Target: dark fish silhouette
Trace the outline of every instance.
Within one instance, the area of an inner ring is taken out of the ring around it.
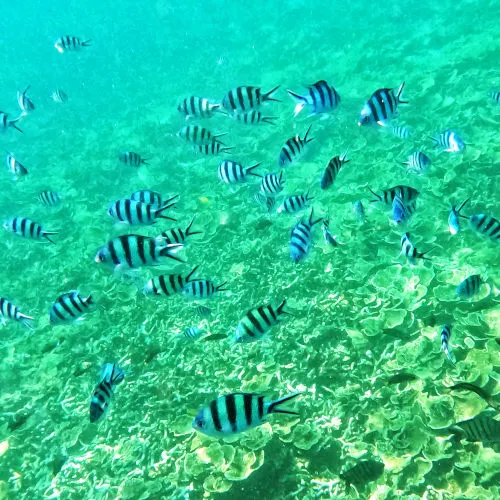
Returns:
[[[483,444],[492,443],[500,443],[500,421],[497,421],[487,414],[482,413],[473,418],[458,422],[448,428],[448,430],[462,439],[473,442],[482,442]]]
[[[353,485],[362,486],[370,482],[377,480],[384,472],[384,463],[373,460],[361,460],[353,468],[349,469],[340,475],[340,478],[347,482],[347,486]]]
[[[467,382],[461,382],[448,388],[450,391],[459,390],[471,391],[475,393],[480,397],[491,407],[496,410],[500,412],[500,404],[499,404],[492,400],[492,396],[488,392],[482,388]]]

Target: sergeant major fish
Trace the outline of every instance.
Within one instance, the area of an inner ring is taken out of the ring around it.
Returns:
[[[186,119],[193,118],[208,118],[213,116],[215,112],[219,111],[221,105],[212,101],[213,100],[201,97],[191,96],[184,99],[177,107],[178,111],[184,115]]]
[[[250,175],[261,178],[262,176],[252,171],[261,165],[261,162],[255,164],[249,167],[244,168],[241,163],[231,160],[224,160],[220,162],[218,169],[218,176],[220,180],[226,184],[230,185],[240,183],[246,181],[248,176]]]
[[[38,198],[44,206],[56,206],[60,204],[61,203],[61,199],[58,193],[50,191],[42,191],[38,196]]]
[[[422,172],[427,171],[431,164],[431,159],[421,151],[415,151],[410,154],[407,161],[402,163],[403,165],[407,165],[409,170],[413,170],[418,172]]]
[[[202,234],[201,231],[192,231],[191,229],[196,217],[197,216],[193,216],[193,217],[188,225],[185,229],[179,228],[175,228],[162,232],[156,239],[157,241],[169,244],[180,243],[185,243],[186,239],[191,236],[199,234]]]
[[[5,324],[5,318],[22,323],[26,327],[31,330],[33,329],[31,322],[34,318],[26,315],[20,312],[19,308],[6,299],[4,298],[0,298],[0,314],[2,318],[2,323]]]
[[[161,194],[157,192],[150,190],[140,190],[131,194],[130,199],[136,201],[150,205],[156,209],[160,208],[164,205]],[[175,196],[169,200],[177,197]]]
[[[479,292],[480,287],[483,282],[480,275],[471,275],[466,278],[457,286],[456,291],[457,295],[462,298],[470,298]]]
[[[279,176],[274,173],[267,174],[262,178],[261,183],[261,192],[268,197],[272,197],[274,196],[283,190],[284,179],[283,178],[283,171],[280,171]]]
[[[145,203],[135,201],[128,199],[119,200],[112,204],[108,209],[108,214],[116,220],[122,222],[133,225],[151,225],[156,223],[159,218],[176,221],[176,219],[163,214],[164,211],[176,205],[174,200],[178,197],[178,194],[165,202],[163,206],[157,209],[152,206]]]
[[[12,153],[7,153],[6,158],[7,167],[9,171],[14,177],[15,181],[22,177],[28,174],[28,170],[14,157]]]
[[[278,207],[277,212],[280,213],[295,213],[307,207],[309,202],[314,198],[309,196],[309,191],[305,194],[295,195],[285,198],[281,205]]]
[[[219,138],[227,134],[226,133],[218,134],[214,134],[207,129],[203,127],[196,125],[188,125],[179,130],[177,136],[182,138],[196,145],[208,145],[213,142],[217,142],[223,144],[219,139]]]
[[[223,153],[225,154],[230,153],[233,147],[227,147],[223,146],[220,142],[216,140],[212,140],[212,142],[204,144],[195,144],[193,147],[193,151],[201,153],[207,156],[214,156]]]
[[[332,158],[329,162],[322,175],[320,185],[322,189],[326,189],[330,187],[334,182],[343,165],[349,162],[346,158],[348,150],[340,156],[336,156]]]
[[[383,190],[381,195],[377,194],[369,187],[368,188],[370,191],[377,199],[369,201],[374,202],[380,201],[387,205],[393,206],[392,205],[395,197],[398,195],[402,202],[406,204],[416,199],[420,195],[419,191],[409,186],[402,185],[398,185],[385,190]]]
[[[448,222],[449,230],[452,235],[457,235],[460,230],[460,218],[464,218],[467,219],[468,217],[461,215],[460,212],[468,201],[471,199],[468,198],[460,204],[458,208],[455,205],[451,207],[450,213],[448,218]]]
[[[50,324],[57,324],[66,322],[79,320],[85,313],[89,312],[89,308],[94,304],[91,294],[87,297],[82,297],[77,290],[74,290],[63,294],[58,297],[52,306],[49,312]]]
[[[181,292],[184,297],[191,299],[209,298],[210,297],[221,291],[226,291],[227,289],[223,288],[227,283],[227,281],[219,285],[215,285],[211,280],[197,279],[199,280],[192,280],[186,283]]]
[[[492,240],[497,242],[500,241],[500,221],[494,218],[493,216],[485,214],[474,214],[468,217],[470,226],[477,232],[486,236]]]
[[[264,116],[262,112],[258,110],[250,110],[250,111],[243,113],[232,114],[228,115],[228,116],[248,125],[253,125],[263,123],[275,125],[274,121],[278,118],[274,116]]]
[[[412,265],[416,263],[416,259],[431,260],[424,256],[426,253],[430,252],[433,248],[430,249],[425,252],[419,252],[413,244],[410,239],[410,234],[408,233],[404,233],[401,239],[401,254],[404,254]]]
[[[462,139],[457,132],[450,130],[446,130],[440,133],[439,133],[437,137],[429,137],[434,141],[436,145],[442,147],[445,152],[449,152],[453,153],[458,152],[462,153],[465,152],[466,146]]]
[[[250,86],[242,86],[229,90],[223,98],[222,101],[222,105],[225,110],[231,113],[244,113],[258,108],[263,102],[270,101],[281,102],[274,98],[273,95],[279,87],[279,85],[267,92],[262,92],[261,88]]]
[[[84,40],[84,41],[79,38],[74,36],[67,35],[59,38],[54,45],[54,46],[59,53],[63,53],[67,51],[79,51],[83,47],[89,47],[92,40]]]
[[[310,142],[314,140],[313,138],[307,138],[312,125],[309,126],[303,138],[297,135],[287,140],[281,150],[279,157],[278,163],[280,167],[285,167],[292,164],[294,162],[303,154],[306,145]]]
[[[322,229],[323,235],[326,243],[334,247],[339,246],[339,244],[336,240],[334,236],[330,233],[329,226],[329,218],[327,218],[323,220]]]
[[[119,156],[119,161],[127,165],[138,167],[142,165],[149,165],[148,159],[142,158],[140,154],[135,152],[129,151],[127,152],[121,152]]]
[[[163,275],[157,276],[149,280],[144,287],[144,293],[148,294],[150,293],[159,296],[159,295],[170,296],[181,292],[186,285],[190,282],[198,267],[197,265],[186,277],[178,274]]]
[[[447,429],[462,438],[464,438],[468,441],[473,442],[481,442],[485,444],[494,443],[500,443],[500,421],[496,420],[486,413],[482,413],[470,419],[458,422]]]
[[[311,110],[310,116],[331,111],[337,107],[342,99],[333,86],[329,85],[325,80],[321,80],[313,84],[307,86],[308,90],[306,95],[302,96],[288,89],[289,94],[297,103],[294,110],[294,118],[306,107]]]
[[[387,125],[387,121],[391,119],[396,113],[399,104],[407,104],[407,101],[403,101],[401,97],[405,84],[403,81],[395,94],[394,89],[385,88],[375,91],[369,99],[363,108],[357,126],[368,125],[375,123],[381,126]]]
[[[307,255],[312,243],[312,229],[314,225],[322,221],[322,217],[313,221],[313,209],[311,209],[311,213],[307,222],[299,221],[293,228],[291,232],[290,251],[291,258],[294,263],[297,263]]]
[[[49,238],[50,236],[58,234],[58,232],[44,230],[41,225],[27,218],[15,217],[4,222],[3,227],[7,230],[26,238],[40,240],[38,239],[44,238],[55,245],[55,242]]]
[[[456,359],[450,348],[449,343],[451,335],[451,325],[444,325],[440,331],[441,345],[443,351],[446,355],[447,359],[454,365],[456,361]]]
[[[22,116],[26,115],[35,109],[35,107],[33,103],[30,98],[26,95],[31,85],[30,85],[22,92],[18,91],[17,94],[17,100],[19,105],[22,112]]]
[[[397,223],[404,223],[409,221],[415,211],[416,207],[416,198],[405,204],[397,194],[393,200],[392,207],[392,214],[393,220]]]
[[[116,386],[124,380],[125,374],[123,370],[116,364],[106,363],[101,370],[101,374],[100,381],[95,388],[91,399],[89,416],[90,418],[90,422],[93,423],[100,419],[104,415],[108,408]]]
[[[50,96],[53,101],[57,103],[63,103],[67,101],[68,100],[68,96],[64,90],[60,89],[55,89],[51,94]]]
[[[17,126],[16,122],[20,120],[23,115],[22,114],[17,118],[13,120],[9,120],[8,115],[9,114],[2,111],[0,111],[0,131],[6,132],[6,131],[11,127],[22,133],[25,133]]]
[[[362,486],[370,482],[375,481],[383,474],[385,468],[384,463],[373,460],[360,460],[356,465],[340,474],[339,477],[345,481],[348,487],[352,484],[358,486]]]

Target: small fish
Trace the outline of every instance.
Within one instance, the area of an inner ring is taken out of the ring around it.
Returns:
[[[235,338],[235,342],[240,343],[248,343],[257,341],[263,337],[271,328],[280,323],[280,318],[284,315],[291,315],[285,309],[286,303],[286,299],[275,309],[270,305],[262,305],[247,312],[245,316],[240,321],[236,329]]]
[[[194,309],[197,314],[201,316],[207,316],[211,314],[212,312],[212,310],[211,309],[207,307],[202,305],[199,305],[194,308]]]
[[[158,209],[164,205],[161,194],[157,192],[150,190],[140,190],[133,193],[130,197],[131,200],[136,201],[150,205],[154,208]]]
[[[264,175],[261,181],[261,192],[268,197],[272,197],[274,196],[283,190],[284,179],[283,178],[283,171],[280,171],[279,175],[272,173]]]
[[[226,184],[230,185],[240,183],[246,181],[248,176],[250,175],[261,178],[262,176],[252,171],[260,166],[262,162],[253,165],[245,168],[241,163],[231,160],[224,160],[220,162],[218,169],[218,176],[220,180]]]
[[[223,144],[218,138],[226,135],[226,133],[220,134],[213,134],[207,129],[203,127],[196,125],[190,125],[182,128],[176,135],[196,145],[208,145],[213,142],[217,142]]]
[[[53,101],[57,103],[63,103],[67,101],[68,100],[68,96],[64,90],[60,89],[55,89],[51,94],[50,96]]]
[[[137,268],[146,265],[160,265],[160,257],[167,257],[180,262],[183,261],[173,254],[183,246],[179,244],[160,244],[154,238],[145,236],[130,234],[132,235],[123,235],[111,240],[104,246],[99,249],[94,260],[98,263],[104,263],[117,269],[128,269]]]
[[[142,158],[140,154],[133,152],[130,151],[126,152],[121,152],[119,156],[119,161],[127,165],[138,167],[141,165],[149,165],[149,159]]]
[[[31,85],[30,85],[22,92],[18,91],[17,94],[17,100],[23,115],[26,115],[35,109],[35,107],[33,103],[30,98],[26,95]]]
[[[417,376],[413,374],[403,372],[399,372],[389,377],[386,381],[387,385],[391,385],[396,384],[418,380]]]
[[[311,213],[307,222],[305,222],[301,219],[293,228],[291,232],[290,249],[290,253],[292,261],[295,264],[305,258],[311,246],[312,240],[312,229],[314,225],[322,221],[322,217],[313,221],[313,209],[311,209]]]
[[[253,196],[254,200],[260,205],[266,206],[268,213],[274,208],[276,201],[276,199],[272,196],[267,196],[261,192],[256,192]]]
[[[392,131],[392,135],[400,139],[407,139],[411,136],[410,130],[408,127],[404,126],[393,126],[391,130]]]
[[[38,196],[38,198],[44,206],[56,206],[60,204],[61,203],[61,199],[58,193],[50,191],[42,191]]]
[[[176,221],[176,219],[169,216],[163,215],[163,212],[168,209],[175,206],[175,199],[179,196],[177,195],[166,201],[162,207],[157,209],[150,205],[128,199],[119,200],[112,204],[108,209],[108,214],[117,221],[133,225],[151,225],[156,223],[158,218]]]
[[[409,169],[416,171],[421,172],[427,171],[431,164],[430,158],[421,151],[415,151],[410,154],[407,162],[402,162],[403,165],[407,165]]]
[[[465,205],[471,198],[467,198],[457,209],[456,205],[452,206],[448,219],[449,232],[453,235],[455,235],[460,232],[460,218],[468,219],[468,217],[461,215],[460,216],[460,212]]]
[[[451,432],[458,435],[461,439],[464,438],[468,441],[472,442],[493,443],[500,443],[500,421],[495,420],[490,415],[482,413],[474,417],[474,418],[462,421],[456,423],[448,429]]]
[[[215,341],[224,340],[228,338],[227,335],[223,334],[214,334],[204,337],[204,338],[200,340],[204,342],[211,341]]]
[[[485,214],[474,214],[469,217],[469,222],[473,229],[479,233],[484,235],[494,241],[500,241],[500,221],[489,215]]]
[[[49,313],[50,323],[53,324],[58,324],[66,322],[75,321],[79,319],[90,310],[89,309],[94,303],[91,295],[85,298],[81,296],[77,289],[63,294],[58,297],[50,309]]]
[[[191,231],[191,229],[196,217],[196,214],[185,229],[179,228],[174,228],[167,231],[162,232],[161,235],[156,238],[159,242],[170,244],[177,243],[185,243],[187,238],[194,235],[203,234],[199,231]]]
[[[431,251],[434,247],[430,249],[425,252],[419,252],[413,244],[410,239],[410,234],[408,233],[404,233],[401,239],[401,253],[399,254],[404,254],[412,265],[416,263],[415,259],[431,260],[424,256],[425,254]]]
[[[179,104],[177,108],[179,112],[185,115],[186,119],[193,118],[208,118],[213,116],[215,112],[219,112],[221,104],[211,101],[213,100],[201,97],[191,96],[186,98]]]
[[[230,153],[233,147],[227,147],[223,146],[220,142],[214,140],[207,144],[196,145],[195,144],[193,148],[195,152],[198,152],[208,156],[211,155],[216,155],[222,153],[226,154]]]
[[[0,314],[2,317],[2,323],[6,324],[5,323],[5,318],[22,323],[27,329],[33,330],[31,322],[34,318],[26,315],[20,312],[19,308],[4,298],[0,298]]]
[[[373,460],[361,460],[353,467],[340,474],[339,477],[345,481],[348,487],[352,484],[358,486],[362,486],[370,482],[376,481],[384,472],[384,463]]]
[[[222,101],[222,105],[225,110],[231,113],[244,113],[258,108],[263,102],[270,101],[281,102],[273,97],[274,92],[279,88],[279,85],[267,92],[262,92],[261,88],[250,86],[242,86],[229,90],[223,98]]]
[[[457,295],[462,298],[470,298],[479,292],[480,287],[483,282],[480,275],[470,275],[465,279],[457,286],[456,291]]]
[[[123,370],[116,364],[107,363],[102,367],[100,381],[94,390],[90,405],[90,422],[94,423],[104,415],[109,406],[111,398],[114,392],[115,386],[119,384],[124,380],[125,374]]]
[[[466,145],[456,131],[447,130],[439,133],[437,137],[429,137],[434,141],[437,146],[443,147],[445,152],[452,152],[450,153],[458,152],[462,153],[465,152]]]
[[[482,388],[467,382],[461,382],[459,383],[447,388],[451,391],[458,390],[470,391],[473,392],[483,399],[489,406],[493,408],[497,411],[500,411],[500,404],[496,403],[488,392]]]
[[[500,92],[498,91],[492,91],[489,93],[489,97],[495,101],[495,102],[500,103]]]
[[[37,240],[44,238],[54,244],[55,242],[49,236],[58,234],[58,232],[50,231],[45,231],[41,225],[27,218],[15,217],[4,222],[3,228],[9,231],[24,237]]]
[[[400,99],[406,82],[403,82],[398,89],[396,93],[394,93],[394,89],[385,88],[375,91],[369,99],[363,108],[357,126],[368,125],[375,123],[381,126],[387,125],[387,121],[391,119],[396,113],[399,104],[407,104],[407,102]]]
[[[303,138],[297,135],[287,140],[280,152],[278,163],[279,167],[285,167],[292,164],[294,162],[301,156],[305,149],[305,146],[310,142],[314,140],[314,138],[307,138],[312,125],[309,126]]]
[[[374,202],[380,201],[387,205],[393,206],[392,205],[395,197],[398,196],[405,205],[411,202],[416,199],[420,195],[419,191],[409,186],[402,185],[398,185],[385,190],[383,190],[381,195],[377,194],[369,187],[368,188],[370,191],[377,199],[369,201]]]
[[[393,220],[397,223],[405,223],[409,221],[415,211],[416,207],[416,199],[413,200],[405,204],[397,194],[393,200],[392,207],[392,216]]]
[[[451,325],[444,325],[440,332],[441,343],[442,349],[446,355],[447,359],[454,365],[456,363],[456,359],[449,346],[449,342],[451,335]]]
[[[147,294],[170,296],[181,292],[184,287],[188,284],[198,268],[197,266],[185,277],[178,274],[163,275],[157,276],[149,280],[146,284],[143,291]]]
[[[329,220],[328,218],[323,220],[322,229],[323,235],[326,243],[335,247],[339,245],[334,236],[330,233],[329,228]]]
[[[7,167],[10,173],[14,176],[15,180],[28,174],[28,170],[14,157],[12,153],[7,153],[6,158]]]
[[[203,332],[200,328],[196,327],[189,327],[184,331],[183,336],[188,339],[193,340],[198,339],[203,333]]]
[[[271,402],[266,402],[264,396],[253,393],[233,393],[219,397],[206,406],[201,409],[196,416],[192,424],[193,428],[206,435],[216,437],[222,437],[239,433],[263,424],[267,421],[267,417],[272,413],[282,413],[292,415],[298,415],[298,413],[287,409],[281,408],[282,404],[291,400],[300,395],[302,393],[295,393]]]
[[[13,120],[9,120],[8,117],[8,113],[6,113],[2,111],[0,111],[0,131],[6,132],[10,127],[11,127],[22,133],[24,133],[16,124],[16,122],[22,118],[24,114],[22,114],[17,118]]]
[[[306,107],[311,110],[310,116],[331,111],[337,107],[340,103],[341,99],[334,87],[330,85],[324,80],[321,80],[313,84],[307,86],[308,91],[306,95],[302,96],[288,89],[289,94],[297,103],[294,109],[294,118]]]
[[[309,191],[305,194],[295,195],[285,198],[281,205],[278,207],[277,212],[280,213],[295,213],[306,208],[308,204],[314,198],[309,196]]]
[[[252,110],[244,113],[239,113],[233,114],[228,116],[235,118],[237,120],[249,125],[253,125],[257,124],[264,123],[275,125],[274,121],[277,120],[277,117],[271,116],[264,116],[261,111],[256,110]]]
[[[181,292],[183,296],[190,299],[194,299],[207,298],[212,296],[216,293],[220,291],[226,291],[227,289],[223,288],[227,283],[227,281],[217,286],[212,282],[208,280],[192,280],[185,284]]]
[[[324,190],[332,186],[340,170],[344,164],[350,161],[346,159],[347,151],[342,155],[333,157],[329,162],[322,175],[320,185],[322,190]]]
[[[365,210],[363,203],[359,200],[358,200],[353,203],[353,208],[354,212],[359,220],[363,222],[366,219]]]
[[[83,47],[87,47],[91,45],[91,39],[83,41],[77,37],[68,35],[59,38],[54,45],[54,46],[59,53],[62,53],[68,51],[79,51]]]

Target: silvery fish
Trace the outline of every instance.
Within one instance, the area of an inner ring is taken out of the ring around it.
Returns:
[[[186,339],[187,338],[191,340],[194,340],[198,338],[203,334],[203,330],[197,327],[189,327],[184,331],[183,335]]]
[[[366,218],[364,205],[363,204],[360,200],[358,200],[353,203],[353,209],[359,221],[364,222]]]
[[[425,252],[419,252],[413,244],[410,239],[410,234],[408,233],[404,233],[401,239],[401,254],[404,254],[407,258],[411,265],[416,263],[416,259],[431,260],[424,256],[425,254],[431,251],[434,247],[430,249]]]
[[[465,152],[466,145],[456,131],[447,130],[439,133],[437,137],[431,137],[435,144],[443,148],[445,152],[452,152],[450,153],[458,152],[462,153]]]
[[[395,115],[399,104],[408,104],[400,98],[406,82],[403,82],[395,94],[394,89],[386,88],[380,89],[374,92],[363,108],[357,126],[368,125],[375,123],[381,126],[385,126],[390,119]]]
[[[5,318],[22,323],[26,327],[31,330],[33,329],[31,322],[34,318],[26,315],[20,312],[19,308],[6,299],[4,298],[0,298],[0,315],[2,318],[2,323],[5,324]]]
[[[298,115],[306,107],[311,110],[310,116],[316,114],[328,112],[336,108],[339,104],[341,100],[340,96],[333,86],[329,85],[325,80],[321,80],[313,84],[307,86],[308,90],[306,95],[302,96],[288,89],[289,94],[297,103],[294,110],[294,117]]]
[[[397,223],[405,223],[409,221],[415,211],[416,207],[416,199],[413,200],[407,203],[403,203],[399,195],[396,195],[393,201],[392,206],[392,216],[393,220]]]
[[[15,217],[4,222],[3,228],[14,233],[26,238],[34,239],[38,240],[44,238],[51,243],[56,243],[49,236],[58,234],[58,232],[44,230],[41,225],[27,218]]]
[[[18,91],[17,94],[17,100],[23,115],[26,115],[35,109],[35,107],[33,103],[30,98],[26,95],[31,85],[30,85],[22,92]]]
[[[448,221],[449,230],[452,235],[456,235],[460,230],[460,218],[468,219],[468,217],[461,215],[460,216],[460,212],[465,205],[471,198],[467,198],[465,201],[460,204],[458,208],[454,205],[451,209],[449,214]]]
[[[78,51],[83,47],[87,47],[91,45],[91,39],[84,41],[74,36],[67,35],[59,38],[54,45],[58,52],[62,53],[68,51]]]
[[[334,236],[330,233],[329,228],[329,220],[328,218],[323,220],[322,229],[323,235],[326,243],[334,247],[339,246],[339,244],[336,240]]]
[[[419,172],[427,171],[431,164],[430,158],[421,151],[415,151],[410,154],[407,161],[402,163],[403,165],[407,165],[409,169]]]

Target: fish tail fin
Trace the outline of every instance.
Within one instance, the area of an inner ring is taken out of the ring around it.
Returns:
[[[314,138],[308,138],[308,135],[312,126],[312,124],[310,124],[305,134],[304,139],[303,139],[306,144],[314,140]]]
[[[93,298],[92,295],[89,295],[86,300],[86,303],[89,305],[94,305],[95,303]]]
[[[320,222],[324,219],[321,217],[315,220],[313,218],[314,213],[314,209],[312,208],[311,207],[311,212],[309,217],[309,221],[308,222],[311,227]]]
[[[293,314],[285,310],[286,304],[286,299],[284,299],[280,305],[278,307],[276,313],[277,311],[277,316],[284,315],[288,315],[293,316]]]
[[[457,214],[461,217],[464,218],[468,219],[468,217],[466,216],[460,215],[460,212],[462,209],[468,202],[471,198],[469,197],[461,203],[459,207],[456,209],[455,209]]]
[[[263,94],[262,97],[262,101],[268,101],[281,102],[281,101],[272,97],[272,94],[279,89],[280,85],[278,85],[269,91]]]
[[[90,39],[86,40],[82,42],[82,46],[87,47],[92,45],[92,41],[93,40]]]
[[[382,196],[376,193],[368,186],[367,187],[372,194],[378,199],[374,200],[370,200],[370,202],[373,202],[382,201]]]
[[[192,277],[195,273],[197,270],[199,266],[198,265],[194,267],[190,273],[186,276],[185,281],[186,283],[190,282],[190,281]]]
[[[215,290],[218,291],[227,291],[227,289],[226,288],[222,288],[227,284],[227,281],[226,281],[221,284],[217,286],[216,286]]]
[[[183,248],[184,245],[176,243],[174,244],[169,244],[167,245],[159,251],[160,256],[165,256],[177,261],[180,262],[184,263],[184,261],[176,256],[175,256],[174,252],[175,252],[180,249]]]
[[[222,149],[221,147],[221,152],[225,153],[229,153],[235,148],[233,147],[223,147]]]
[[[306,99],[302,96],[290,90],[287,90],[287,91],[292,98],[297,101],[302,102]]]
[[[150,166],[150,163],[147,163],[151,160],[148,158],[141,158],[141,164],[143,164],[149,166]]]
[[[405,81],[404,80],[398,89],[396,96],[397,102],[401,104],[408,104],[408,101],[403,101],[401,98],[402,93],[405,85]]]
[[[34,330],[34,328],[31,322],[35,319],[34,318],[20,313],[19,316],[21,322],[24,326],[30,330]]]
[[[272,125],[276,125],[276,123],[274,121],[278,119],[277,117],[273,116],[270,116],[266,117],[262,117],[261,121],[265,123],[271,124]]]
[[[258,163],[251,166],[246,169],[246,173],[254,176],[261,177],[262,177],[261,175],[254,172],[252,171],[256,168],[258,167],[263,163],[261,162]]]
[[[11,120],[9,123],[9,126],[19,131],[19,132],[24,134],[23,130],[18,127],[16,123],[18,120],[24,116],[25,116],[24,113],[20,113],[22,114],[17,118],[15,120]]]
[[[42,236],[47,239],[50,243],[55,244],[55,240],[54,242],[49,236],[58,234],[58,232],[50,231],[52,232],[46,231],[45,231]]]
[[[185,236],[191,236],[197,234],[202,234],[201,231],[191,231],[192,226],[196,218],[196,214],[195,214],[188,225],[185,230]]]
[[[426,253],[427,254],[438,247],[434,246],[424,252],[422,252],[418,254],[418,258],[425,260],[432,260],[428,257],[426,257]]]
[[[267,414],[274,413],[278,413],[294,415],[299,415],[298,412],[282,408],[277,408],[286,402],[291,400],[300,395],[304,393],[299,392],[281,398],[270,403],[267,409]]]

